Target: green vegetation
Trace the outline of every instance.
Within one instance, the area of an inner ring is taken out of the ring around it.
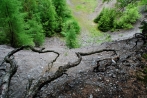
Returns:
[[[97,16],[94,20],[95,23],[98,23],[98,29],[104,32],[109,31],[109,30],[114,31],[116,29],[128,29],[133,28],[133,25],[140,17],[141,16],[138,9],[138,3],[131,3],[136,1],[134,0],[130,2],[123,0],[117,0],[117,3],[115,8],[104,8],[100,14],[100,15]]]
[[[66,40],[68,46],[70,46],[70,48],[74,48],[76,46],[72,44],[77,44],[77,42],[76,38],[73,38],[73,37],[77,37],[76,34],[78,34],[79,34],[80,28],[77,22],[72,16],[71,13],[66,4],[66,0],[45,0],[41,1],[35,0],[21,0],[23,1],[17,0],[10,0],[12,1],[4,0],[6,1],[2,1],[0,7],[0,36],[0,44],[9,44],[14,47],[18,47],[24,45],[26,45],[39,46],[43,44],[45,37],[50,37],[56,34],[67,36],[69,35],[69,32],[74,32],[75,34],[72,38],[74,41],[72,40],[69,44]],[[72,27],[70,30],[69,27]]]
[[[76,5],[75,8],[77,11],[88,12],[88,13],[93,12],[95,8],[97,5],[97,0],[72,0],[72,2]]]
[[[39,9],[41,21],[41,25],[42,24],[45,36],[49,37],[53,36],[56,32],[54,31],[57,31],[58,27],[57,16],[57,14],[55,10],[55,6],[52,4],[52,0],[42,0],[44,1],[40,1]]]
[[[77,41],[76,32],[74,28],[74,26],[69,26],[69,28],[68,26],[69,30],[67,34],[66,35],[66,42],[68,47],[71,48],[75,48],[79,47],[79,45]]]
[[[79,39],[80,40],[82,40],[81,43],[82,41],[83,43],[83,39],[81,39],[82,38],[80,37],[84,35],[87,35],[86,40],[85,38],[84,43],[80,44],[82,43],[79,44],[82,46],[86,46],[90,44],[95,42],[96,41],[97,43],[101,43],[105,41],[105,38],[103,37],[107,37],[104,34],[97,30],[96,25],[92,20],[93,20],[93,14],[97,5],[99,4],[98,0],[71,0],[71,6],[70,6],[72,9],[73,14],[76,19],[79,23],[80,27],[81,25],[82,31],[81,29],[81,36],[80,36]]]
[[[104,8],[100,14],[94,21],[96,23],[98,23],[98,29],[104,32],[105,32],[113,28],[115,26],[113,24],[116,17],[116,11],[114,9]]]
[[[20,3],[18,0],[10,0],[12,1],[7,0],[3,0],[2,2],[1,0],[0,13],[0,26],[2,31],[1,35],[2,34],[1,38],[2,42],[6,43],[10,43],[13,47],[29,44],[29,45],[33,45],[33,41],[31,37],[28,35],[26,33],[24,28],[25,28],[24,16],[25,14],[24,15],[21,11],[20,13],[21,8]],[[3,35],[2,32],[3,33],[4,33]]]

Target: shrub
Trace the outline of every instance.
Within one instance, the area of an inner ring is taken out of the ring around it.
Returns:
[[[23,45],[28,45],[35,46],[34,41],[33,43],[33,38],[32,38],[28,35],[23,33],[19,35],[18,36],[17,41],[16,42],[18,43],[16,43],[18,47],[21,47]]]
[[[104,8],[101,12],[94,20],[95,23],[99,23],[98,22],[102,16],[104,11]]]
[[[70,18],[66,20],[62,25],[62,30],[61,34],[64,36],[66,36],[66,31],[67,33],[70,27],[71,27],[75,30],[76,34],[79,34],[80,30],[79,24],[72,18]]]
[[[129,4],[126,6],[124,11],[122,12],[119,11],[112,8],[111,9],[107,8],[105,8],[101,11],[100,15],[95,18],[94,21],[96,23],[98,23],[98,29],[104,32],[108,31],[109,30],[115,31],[113,30],[118,29],[128,29],[133,28],[133,25],[132,24],[136,22],[138,18],[139,19],[140,18],[140,14],[138,10],[137,4],[130,3],[132,4]]]
[[[75,48],[79,47],[78,41],[77,40],[77,36],[75,28],[71,25],[70,25],[68,29],[69,29],[66,35],[66,45],[70,48]]]
[[[112,29],[113,27],[113,22],[115,18],[116,14],[116,11],[114,9],[104,8],[100,14],[99,18],[98,16],[96,20],[95,18],[95,21],[98,21],[98,29],[104,32],[105,32]]]
[[[129,29],[134,27],[131,25],[137,21],[138,18],[139,20],[140,15],[138,9],[138,7],[134,6],[136,5],[130,4],[125,8],[127,9],[123,12],[121,17],[117,20],[116,19],[114,25],[116,26],[113,26],[117,28],[115,29],[125,29],[123,28]]]

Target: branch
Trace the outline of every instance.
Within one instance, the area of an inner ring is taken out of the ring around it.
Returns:
[[[68,69],[72,67],[74,67],[80,64],[80,63],[82,59],[81,55],[82,56],[84,56],[93,54],[102,52],[107,51],[113,51],[115,55],[116,53],[117,55],[116,50],[110,49],[104,49],[102,50],[89,52],[87,53],[79,53],[81,52],[76,53],[76,54],[78,58],[78,60],[72,63],[69,62],[69,63],[63,66],[60,66],[56,72],[54,72],[56,73],[50,76],[51,75],[44,76],[46,75],[40,76],[40,77],[39,79],[35,81],[35,83],[30,86],[32,87],[28,86],[30,87],[29,90],[27,90],[25,97],[26,98],[34,98],[39,90],[45,85],[51,82],[52,81],[53,81],[58,78],[62,76],[67,70]]]
[[[63,66],[60,66],[56,72],[54,73],[56,74],[51,75],[47,74],[47,73],[39,77],[41,78],[38,79],[33,81],[34,80],[30,79],[27,87],[25,97],[23,98],[33,98],[42,87],[47,84],[62,76],[69,68],[77,66],[81,62],[82,58],[81,56],[85,56],[93,54],[102,52],[107,51],[111,51],[115,53],[113,54],[117,54],[116,51],[117,50],[109,49],[101,49],[103,50],[94,51],[86,53],[79,52],[77,53],[76,54],[78,58],[77,61],[76,61],[72,63],[69,62],[69,63]],[[19,51],[25,49],[23,48],[28,48],[32,50],[33,52],[42,53],[52,52],[58,55],[56,57],[51,63],[48,64],[52,64],[52,66],[55,61],[56,61],[60,54],[59,53],[52,50],[45,50],[44,52],[44,48],[43,48],[39,50],[36,49],[31,46],[23,46],[10,52],[8,54],[4,59],[5,60],[1,63],[5,62],[10,64],[11,65],[10,67],[10,71],[4,76],[7,78],[3,78],[3,83],[2,87],[3,87],[2,91],[3,93],[3,97],[1,98],[5,98],[8,94],[9,84],[12,76],[16,73],[17,69],[17,66],[14,58],[13,55],[14,54]],[[4,84],[5,82],[5,86]]]
[[[3,77],[2,81],[0,85],[2,89],[1,94],[0,98],[1,97],[2,98],[7,98],[8,96],[9,86],[12,76],[16,73],[18,66],[16,63],[15,59],[13,55],[18,52],[26,48],[28,48],[32,50],[33,52],[42,53],[52,52],[56,54],[57,54],[57,56],[52,62],[52,64],[56,61],[59,56],[59,53],[52,50],[50,50],[42,51],[45,49],[43,48],[39,50],[36,49],[31,46],[22,46],[22,47],[15,49],[7,54],[1,64],[1,65],[6,62],[7,63],[11,64],[10,65],[10,68],[8,72],[6,72],[6,73]]]
[[[103,49],[101,50],[100,50],[89,52],[84,53],[80,52],[78,53],[82,56],[84,56],[91,55],[96,53],[100,53],[106,51],[111,51],[115,53],[113,54],[117,54],[116,51],[117,50],[111,49]]]
[[[69,63],[63,66],[60,66],[56,72],[54,73],[56,74],[50,75],[46,75],[40,76],[40,78],[39,79],[35,81],[35,83],[30,86],[32,87],[29,87],[29,90],[27,90],[25,98],[34,98],[38,91],[45,85],[51,82],[52,81],[53,81],[58,78],[62,76],[67,70],[68,69],[72,67],[76,66],[81,62],[82,58],[80,54],[78,53],[76,53],[76,54],[78,58],[78,60],[72,63]]]
[[[4,60],[8,63],[10,64],[10,68],[8,72],[7,71],[5,75],[4,75],[0,86],[1,86],[2,89],[1,94],[1,98],[7,98],[8,96],[9,87],[10,81],[13,75],[16,73],[18,66],[16,63],[15,59],[14,58],[10,58],[10,55],[14,53],[14,52],[15,51],[11,52],[6,56]]]

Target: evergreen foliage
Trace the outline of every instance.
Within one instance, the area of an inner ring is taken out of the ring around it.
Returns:
[[[70,25],[72,28],[73,29],[74,29],[77,35],[78,33],[79,35],[80,29],[80,28],[78,24],[75,20],[76,19],[71,18],[67,20],[66,19],[66,23],[65,21],[62,26],[63,26],[63,28],[61,34],[64,36],[66,36],[67,33],[65,32],[68,32]]]
[[[70,10],[68,8],[66,4],[66,0],[53,0],[53,3],[55,7],[56,12],[59,18],[62,18],[64,22],[66,19],[66,18],[70,18],[71,16]]]
[[[34,43],[35,43],[36,47],[37,46],[43,45],[42,44],[44,41],[44,37],[45,37],[43,33],[43,28],[41,22],[39,8],[37,0],[27,0],[23,2],[23,5],[26,5],[24,6],[24,10],[27,14],[27,16],[25,18],[26,23],[26,27],[25,30],[26,28],[26,33],[32,38]]]
[[[72,16],[70,10],[68,10],[68,8],[66,4],[66,0],[59,0],[61,1],[57,0],[53,0],[53,4],[54,4],[57,15],[57,22],[59,23],[58,25],[58,29],[55,31],[60,32],[61,32],[62,35],[66,37],[66,43],[69,48],[74,48],[78,47],[77,37],[76,34],[78,34],[80,30],[80,28],[78,24]]]
[[[75,27],[71,25],[67,27],[69,28],[67,29],[69,29],[66,35],[66,45],[70,48],[75,48],[79,47],[79,42],[78,44],[76,30],[73,28]]]
[[[97,17],[94,21],[99,24],[98,25],[99,30],[103,31],[104,32],[105,32],[113,28],[113,22],[116,16],[116,11],[114,9],[104,8],[100,14],[101,15]]]
[[[55,8],[56,14],[57,12],[57,18],[58,26],[56,30],[56,32],[62,32],[64,25],[65,25],[66,21],[72,18],[71,13],[69,9],[66,4],[66,0],[53,0],[53,4]]]
[[[0,10],[0,26],[1,26],[3,30],[1,31],[5,31],[2,33],[6,33],[3,35],[5,36],[7,40],[6,42],[10,43],[12,45],[10,46],[16,47],[21,46],[23,42],[24,43],[30,45],[34,44],[33,43],[30,37],[25,33],[24,26],[25,22],[24,21],[24,14],[20,12],[21,8],[21,5],[19,1],[17,0],[3,0],[1,1]],[[23,37],[25,40],[22,40],[22,35]]]
[[[41,1],[37,0],[13,0],[9,1],[7,0],[3,0],[1,1],[0,10],[0,44],[4,44],[5,43],[9,44],[9,43],[14,47],[18,47],[23,45],[27,45],[40,46],[44,42],[45,36],[48,37],[50,37],[57,33],[63,35],[67,38],[67,35],[70,39],[71,38],[70,44],[66,44],[68,45],[72,44],[70,48],[76,47],[75,42],[76,44],[76,35],[74,34],[78,34],[80,30],[80,28],[78,24],[72,16],[71,13],[66,4],[66,0],[45,0]],[[70,33],[74,35],[71,37]],[[73,32],[71,33],[68,32]],[[70,26],[70,30],[69,28]]]
[[[140,0],[115,0],[117,1],[116,6],[117,8],[124,9],[128,4],[135,3]],[[112,0],[103,0],[103,2],[110,2]],[[145,1],[147,0],[143,0]]]
[[[130,4],[132,4],[137,3],[135,2],[139,0],[117,0],[116,7],[124,10],[124,8]]]
[[[43,27],[45,35],[49,37],[50,37],[51,35],[52,37],[55,32],[56,30],[57,32],[58,27],[57,16],[57,12],[56,14],[55,8],[51,0],[42,0],[44,1],[40,1],[40,6],[39,7],[41,15],[41,20]]]
[[[1,31],[0,32],[0,44],[3,44],[8,43],[7,36],[6,38],[6,33],[5,33]]]

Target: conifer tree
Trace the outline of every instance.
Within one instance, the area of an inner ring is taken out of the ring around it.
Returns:
[[[53,4],[51,0],[42,0],[44,1],[40,1],[40,6],[39,6],[41,14],[41,20],[45,34],[47,34],[45,35],[49,37],[52,36],[55,32],[55,31],[57,28],[58,23],[57,22],[57,15],[55,10],[55,6],[54,8]]]
[[[52,0],[55,7],[55,9],[59,18],[60,16],[63,20],[67,18],[71,17],[71,15],[70,11],[67,7],[66,2],[66,0]]]
[[[33,45],[32,38],[31,38],[25,33],[24,26],[25,25],[24,20],[24,14],[22,13],[20,13],[21,7],[21,5],[19,1],[17,0],[2,0],[0,6],[0,25],[2,28],[2,30],[7,40],[7,42],[11,44],[11,46],[16,47],[23,45]]]
[[[57,32],[61,32],[64,24],[66,21],[66,20],[70,20],[68,19],[72,17],[71,14],[71,13],[67,6],[66,1],[67,0],[52,0],[55,7],[55,10],[57,14],[57,19],[59,20],[57,20],[59,24],[58,23],[58,27]]]
[[[43,32],[43,28],[41,22],[39,8],[38,9],[39,5],[37,0],[25,0],[23,3],[24,12],[28,13],[27,14],[27,16],[25,18],[26,24],[27,24],[25,29],[26,29],[27,34],[31,36],[33,38],[33,42],[34,42],[36,46],[38,46],[42,45],[42,44],[44,41],[45,36],[44,36]]]
[[[79,47],[79,44],[77,40],[77,36],[76,32],[74,28],[74,26],[70,25],[68,27],[68,31],[66,35],[66,45],[70,48],[75,48]]]

